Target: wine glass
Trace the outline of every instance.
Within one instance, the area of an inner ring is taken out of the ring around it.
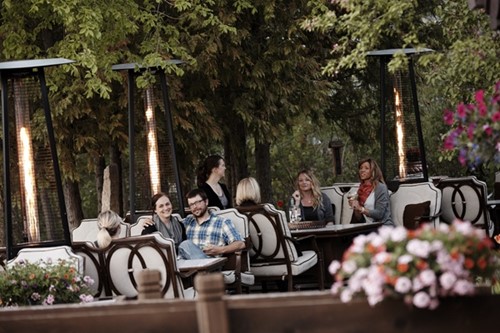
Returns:
[[[351,188],[347,194],[346,192],[346,196],[349,202],[351,202],[358,199],[358,195],[357,190],[356,188]],[[352,208],[352,205],[349,206]]]

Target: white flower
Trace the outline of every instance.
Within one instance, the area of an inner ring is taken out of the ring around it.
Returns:
[[[381,237],[377,235],[371,239],[371,242],[370,242],[373,247],[377,248],[385,244],[385,240]]]
[[[453,286],[457,280],[457,277],[451,272],[445,272],[439,277],[439,281],[442,288],[446,290],[450,290]]]
[[[343,285],[344,284],[340,281],[336,281],[338,282],[333,283],[331,287],[331,292],[333,295],[337,295],[342,287]]]
[[[431,251],[434,252],[440,251],[442,250],[444,246],[442,241],[440,240],[432,240],[431,243],[430,248],[431,246]]]
[[[418,257],[423,258],[427,258],[429,255],[431,249],[430,244],[428,241],[416,239],[411,239],[407,244],[406,248],[409,253]]]
[[[343,303],[346,303],[352,300],[352,292],[348,289],[344,289],[341,293],[340,298]]]
[[[385,252],[379,252],[372,258],[372,262],[376,264],[384,264],[388,261],[390,260],[391,256],[389,253]]]
[[[329,266],[329,273],[333,275],[337,273],[341,266],[340,262],[336,260],[333,260]]]
[[[424,286],[421,280],[417,277],[414,277],[412,283],[413,287],[413,291],[415,292],[421,290]]]
[[[471,223],[467,222],[463,222],[457,219],[453,221],[453,225],[457,231],[466,236],[470,236],[474,235],[475,231],[473,230],[476,229]]]
[[[380,237],[382,237],[385,241],[390,240],[394,229],[394,227],[390,226],[383,225],[378,229],[378,233]]]
[[[407,237],[408,232],[407,232],[406,228],[402,227],[403,226],[399,226],[394,228],[392,233],[391,234],[391,240],[394,242],[400,242],[406,239]]]
[[[429,286],[434,284],[436,281],[436,277],[435,272],[429,269],[428,269],[421,271],[418,277],[420,277],[419,278],[425,286]]]
[[[439,232],[444,233],[448,233],[449,231],[449,226],[445,223],[440,223],[437,228]]]
[[[356,263],[352,260],[347,260],[342,263],[342,269],[348,274],[352,274],[357,268],[357,267]]]
[[[395,285],[395,290],[400,293],[404,294],[410,291],[412,286],[412,284],[409,278],[403,276],[398,278]]]
[[[473,294],[474,290],[474,285],[469,281],[461,279],[456,282],[453,289],[454,292],[459,295],[468,295]]]
[[[416,293],[414,297],[413,298],[413,303],[416,307],[421,308],[425,308],[429,306],[431,302],[431,299],[429,295],[425,292],[421,291],[421,292]]]
[[[89,303],[93,301],[94,299],[92,295],[83,294],[79,296],[81,303]]]
[[[383,300],[383,296],[380,292],[380,294],[370,295],[368,297],[368,303],[372,306],[373,306],[378,303],[382,301]]]
[[[397,260],[398,264],[407,264],[413,261],[413,256],[412,256],[408,254],[403,254],[405,255],[401,255]]]

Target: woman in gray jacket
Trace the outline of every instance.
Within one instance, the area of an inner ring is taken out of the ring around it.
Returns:
[[[357,194],[357,198],[349,199],[349,204],[353,209],[354,213],[352,223],[375,222],[383,222],[384,225],[394,225],[391,216],[391,210],[388,190],[383,177],[381,170],[375,160],[369,158],[361,160],[358,164],[360,185]]]

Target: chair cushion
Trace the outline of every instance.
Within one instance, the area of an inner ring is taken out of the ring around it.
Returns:
[[[317,263],[318,259],[317,254],[313,251],[303,251],[303,255],[295,261],[291,263],[292,275],[295,276],[300,274],[306,271],[312,267]],[[256,264],[252,264],[251,267],[252,273],[256,276],[283,276],[288,275],[287,270],[286,264],[276,265]]]
[[[406,205],[403,215],[403,223],[405,228],[410,229],[416,229],[420,222],[415,220],[423,216],[430,216],[430,201],[426,201],[419,203]]]
[[[242,285],[250,286],[255,284],[255,276],[251,273],[253,272],[241,272],[241,281]],[[235,282],[235,274],[234,270],[231,270],[227,271],[222,271],[223,276],[225,284],[231,284]]]

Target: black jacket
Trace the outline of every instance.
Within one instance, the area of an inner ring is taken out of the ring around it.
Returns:
[[[209,184],[205,183],[199,188],[203,190],[204,190],[207,195],[208,201],[208,206],[216,206],[220,208],[218,209],[232,208],[232,199],[230,194],[225,184],[221,183],[219,183],[228,201],[228,203],[227,207],[223,207],[221,202],[219,198],[215,192],[213,190]]]

